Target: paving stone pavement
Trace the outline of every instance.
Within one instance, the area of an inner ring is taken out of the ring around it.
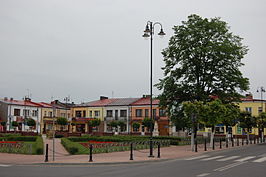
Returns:
[[[135,150],[133,153],[133,160],[129,160],[130,158],[130,151],[116,152],[109,153],[93,154],[93,162],[88,162],[89,156],[87,155],[69,155],[60,142],[62,140],[55,138],[55,159],[53,162],[52,149],[52,140],[44,138],[44,144],[49,144],[49,159],[48,163],[65,163],[69,164],[74,163],[110,163],[127,162],[148,161],[152,161],[164,159],[174,159],[199,155],[205,152],[202,144],[200,147],[199,145],[198,152],[192,152],[190,145],[180,146],[175,146],[165,147],[161,148],[161,158],[157,158],[157,154],[158,152],[156,148],[154,151],[154,158],[149,157],[149,149],[143,150]],[[16,154],[0,153],[0,164],[35,164],[44,163],[45,155],[28,155]],[[217,147],[219,146],[217,143],[216,151],[221,150]],[[207,151],[213,151],[212,149]]]

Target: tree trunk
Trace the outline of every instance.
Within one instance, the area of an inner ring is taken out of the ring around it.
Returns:
[[[211,135],[210,144],[210,148],[213,148],[214,139],[215,131],[213,130],[215,130],[213,126],[211,129]]]

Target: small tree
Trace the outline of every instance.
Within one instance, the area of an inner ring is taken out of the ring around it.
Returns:
[[[18,122],[16,121],[12,121],[11,125],[14,127],[14,131],[16,132],[16,128],[18,127]]]
[[[6,122],[1,122],[1,124],[3,127],[4,131],[6,131]]]
[[[262,141],[264,138],[264,129],[266,125],[266,112],[261,112],[257,120],[258,122],[257,123],[260,130],[259,132],[262,134],[260,134]]]
[[[64,117],[61,117],[57,118],[57,124],[61,126],[60,127],[61,131],[63,131],[63,128],[66,124],[67,126],[68,120]]]
[[[206,128],[207,127],[211,128],[211,136],[210,147],[214,147],[213,146],[215,131],[215,126],[220,123],[222,119],[225,115],[226,110],[225,107],[220,100],[216,100],[209,102],[202,108],[204,108],[202,113],[203,115],[201,119],[201,120],[204,124]]]
[[[148,131],[150,131],[152,127],[153,130],[154,124],[154,120],[150,120],[152,119],[146,117],[146,119],[145,117],[142,121],[142,124],[143,126],[148,128]]]
[[[245,112],[241,112],[240,115],[240,120],[239,118],[240,123],[240,127],[244,129],[246,129],[247,136],[248,142],[250,138],[249,137],[249,132],[252,131],[252,127],[256,127],[256,118],[253,116],[252,116],[250,112],[244,111]]]
[[[34,127],[36,124],[35,120],[31,118],[27,119],[27,123],[26,121],[27,125],[30,127],[31,131],[33,126]]]
[[[108,125],[112,127],[112,129],[116,131],[116,130],[118,126],[118,122],[116,121],[111,121]]]
[[[132,125],[133,129],[133,131],[138,131],[140,127],[140,123],[136,122],[135,121]]]
[[[225,104],[225,115],[222,117],[221,122],[226,128],[226,137],[229,137],[229,126],[233,127],[234,126],[239,122],[240,111],[239,106],[236,105],[232,103],[230,104]]]
[[[121,133],[122,132],[125,131],[126,124],[124,124],[126,123],[122,121],[118,121],[117,123],[120,128]]]
[[[99,126],[101,122],[100,119],[95,118],[95,119],[89,121],[89,126],[92,127],[98,127]]]

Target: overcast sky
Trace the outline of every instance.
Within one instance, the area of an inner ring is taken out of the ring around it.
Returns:
[[[163,76],[161,68],[164,64],[162,60],[161,50],[167,47],[169,39],[173,34],[172,26],[181,24],[190,14],[197,14],[203,17],[220,17],[229,24],[233,33],[244,38],[244,44],[249,47],[249,51],[244,60],[245,65],[242,69],[244,76],[250,79],[250,91],[256,97],[260,96],[255,92],[259,86],[266,86],[265,58],[266,24],[266,0],[261,0],[125,0],[0,0],[0,98],[9,97],[20,99],[29,93],[34,101],[50,101],[52,96],[59,101],[70,94],[71,100],[77,103],[98,99],[100,95],[112,97],[138,97],[149,93],[150,43],[141,37],[147,21],[161,22],[167,35],[162,39],[155,35],[154,42],[154,65],[153,82],[157,83],[159,78]],[[159,94],[159,90],[154,89],[155,94]],[[159,28],[154,29],[159,32]]]

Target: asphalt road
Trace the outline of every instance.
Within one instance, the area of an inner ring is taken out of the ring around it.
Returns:
[[[202,155],[184,159],[179,159],[166,161],[124,164],[102,165],[62,165],[52,166],[48,165],[20,166],[16,166],[0,165],[0,177],[121,177],[135,177],[139,176],[146,177],[205,177],[203,176],[212,177],[266,177],[266,144],[261,144],[259,145],[246,146],[239,148],[226,150],[206,153]]]

